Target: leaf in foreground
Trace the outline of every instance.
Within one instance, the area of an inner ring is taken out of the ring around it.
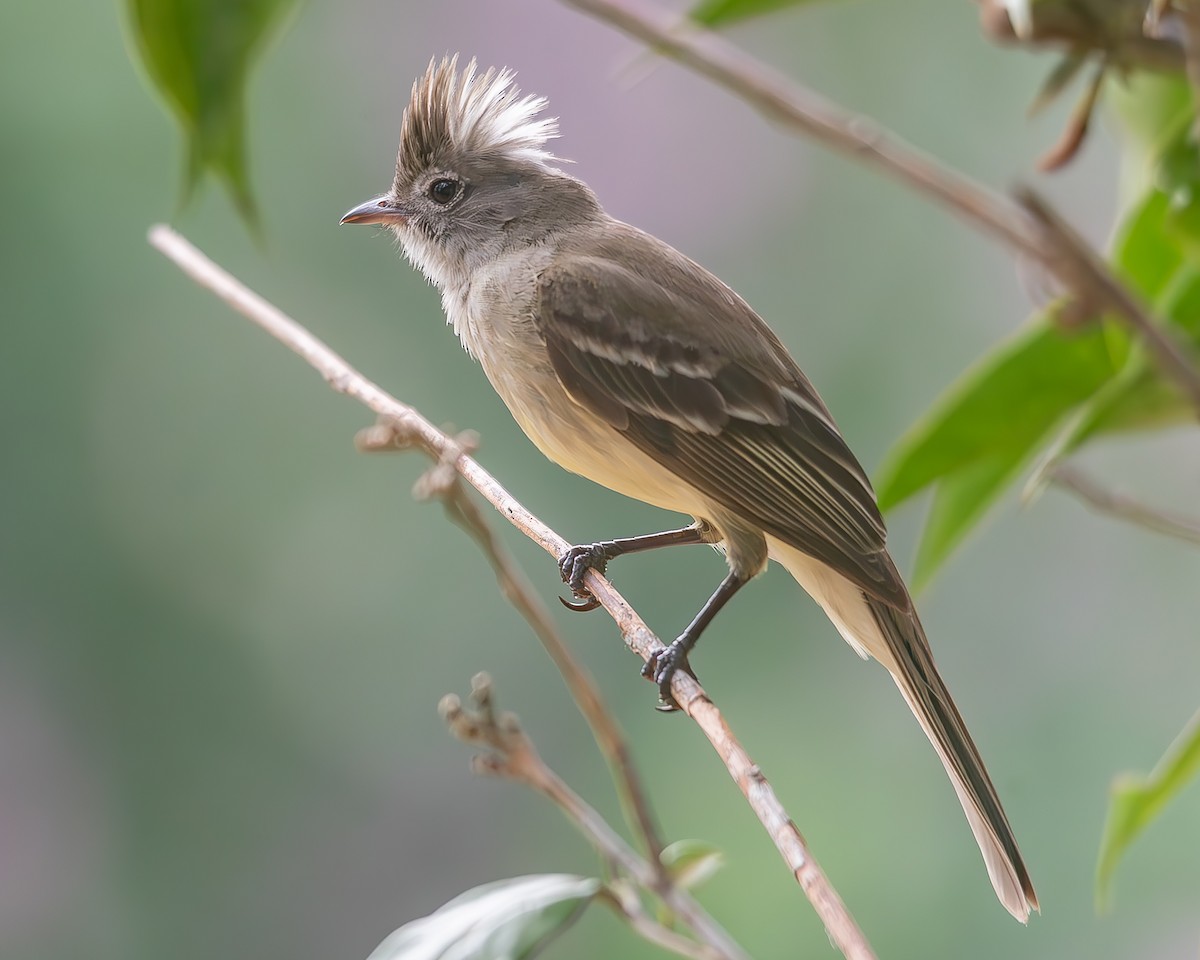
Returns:
[[[1114,783],[1097,866],[1095,896],[1098,910],[1103,911],[1109,904],[1113,875],[1120,859],[1133,840],[1154,820],[1161,811],[1200,771],[1200,712],[1197,713],[1171,745],[1150,774],[1144,777],[1132,774],[1123,775]]]
[[[256,210],[250,186],[247,162],[245,110],[246,84],[252,66],[294,0],[127,0],[128,18],[133,38],[149,78],[183,128],[188,156],[182,193],[185,202],[205,172],[211,172],[225,185],[243,218],[253,226],[256,222]]]
[[[573,923],[600,890],[601,884],[598,879],[562,874],[548,874],[519,877],[486,884],[472,889],[445,904],[431,915],[405,924],[383,941],[370,956],[369,960],[515,960],[532,957],[557,935]]]

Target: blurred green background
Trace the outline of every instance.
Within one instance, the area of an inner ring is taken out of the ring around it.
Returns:
[[[511,785],[475,779],[435,714],[436,700],[485,668],[554,767],[615,819],[607,775],[570,700],[529,631],[498,595],[482,556],[437,508],[410,499],[419,457],[362,457],[350,440],[370,418],[147,247],[145,229],[174,212],[183,150],[177,132],[130,60],[117,4],[14,2],[0,6],[0,298],[5,346],[0,352],[0,958],[364,958],[389,931],[475,884],[523,872],[595,869],[592,854],[551,807]],[[257,248],[215,189],[173,221],[205,250],[434,420],[482,432],[481,460],[527,504],[571,540],[646,532],[675,520],[560,472],[526,442],[442,322],[437,299],[380,234],[336,226],[342,211],[388,186],[403,100],[430,56],[457,51],[518,69],[523,87],[548,96],[564,132],[556,147],[617,215],[666,238],[734,284],[772,323],[817,384],[867,468],[962,368],[1021,322],[1041,281],[994,245],[895,185],[773,128],[729,96],[550,0],[368,2],[303,6],[256,73],[250,105],[252,166],[268,240]],[[974,844],[939,764],[882,669],[860,663],[796,586],[774,569],[720,617],[697,655],[700,675],[776,788],[881,955],[893,957],[1195,957],[1200,929],[1196,791],[1188,792],[1134,847],[1117,876],[1115,912],[1095,917],[1091,879],[1110,778],[1121,768],[1148,768],[1198,705],[1200,566],[1189,548],[1096,517],[1053,492],[1027,511],[1009,503],[921,601],[934,649],[1007,805],[1046,911],[1023,930],[995,902]],[[1049,62],[986,44],[969,3],[856,1],[747,23],[732,35],[765,58],[993,185],[1031,178],[1032,159],[1056,137],[1066,106],[1030,124],[1023,113]],[[701,836],[725,849],[729,863],[700,896],[757,959],[826,954],[825,935],[714,755],[686,719],[661,717],[609,620],[558,614],[633,739],[668,837]],[[623,560],[614,577],[653,626],[667,636],[685,624],[723,570],[709,550]],[[1171,434],[1088,451],[1097,474],[1163,503],[1194,501],[1200,457],[1189,435]],[[1101,132],[1067,173],[1037,183],[1099,243],[1113,215],[1114,147]],[[549,951],[576,958],[657,955],[599,910]],[[548,599],[561,590],[552,562],[507,528],[502,532]],[[908,507],[891,520],[897,557],[910,556],[919,512]]]

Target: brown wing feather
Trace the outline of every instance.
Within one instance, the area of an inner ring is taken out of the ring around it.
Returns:
[[[535,319],[557,376],[570,396],[624,434],[635,445],[721,505],[796,548],[827,563],[873,597],[904,610],[912,604],[885,550],[885,529],[866,475],[844,442],[818,394],[771,331],[729,288],[673,249],[627,227],[612,251],[590,247],[587,257],[566,251],[542,273]],[[695,336],[695,323],[705,323],[705,338]]]

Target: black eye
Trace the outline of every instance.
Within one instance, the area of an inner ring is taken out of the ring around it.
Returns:
[[[430,197],[439,204],[447,204],[456,198],[460,191],[460,185],[457,181],[449,179],[438,179],[431,184],[428,191]]]

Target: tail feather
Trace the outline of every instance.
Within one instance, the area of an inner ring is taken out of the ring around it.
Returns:
[[[1015,918],[1026,923],[1031,910],[1039,910],[1038,900],[1012,831],[992,783],[964,723],[935,666],[924,631],[914,610],[899,610],[882,601],[868,597],[859,588],[825,564],[779,541],[770,541],[771,553],[822,607],[843,636],[858,653],[875,658],[887,668],[946,769],[984,859],[990,880],[1000,901]]]
[[[871,613],[895,654],[895,663],[889,665],[895,683],[938,754],[950,778],[982,854],[993,886],[1004,907],[1019,921],[1026,922],[1031,910],[1039,910],[1037,897],[1010,826],[995,789],[963,721],[934,664],[924,632],[915,613],[899,611],[874,599],[867,600]]]

